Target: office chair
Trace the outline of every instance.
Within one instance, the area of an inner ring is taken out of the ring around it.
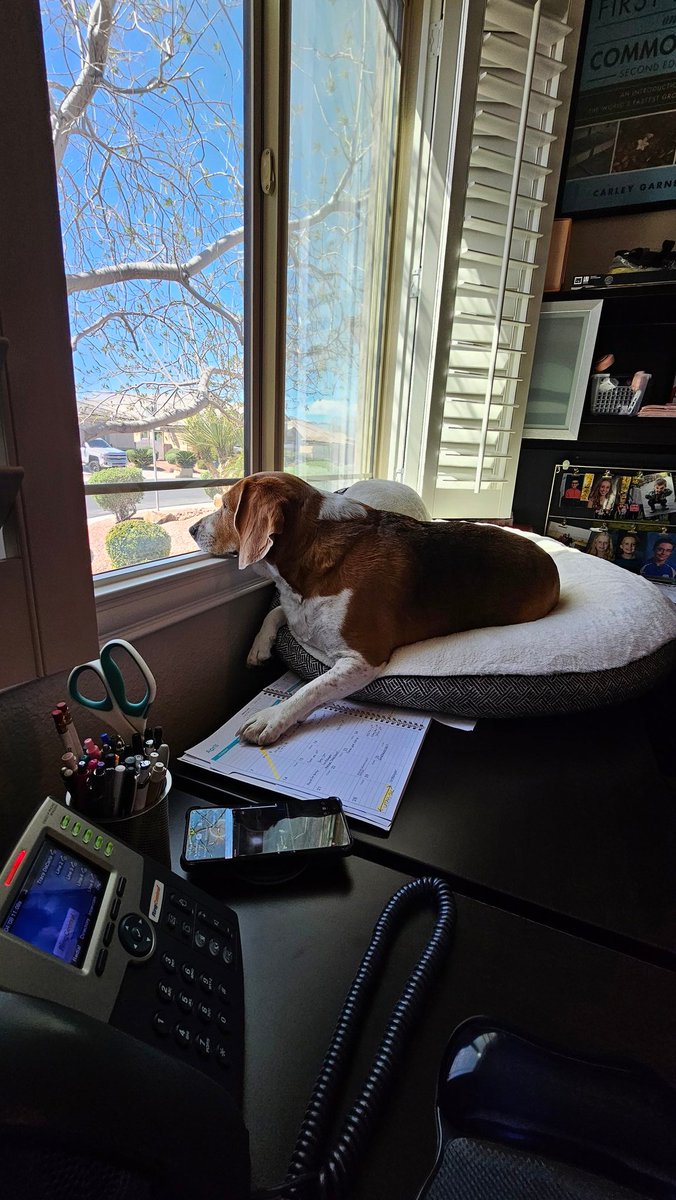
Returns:
[[[43,1200],[201,1200],[245,1200],[249,1195],[248,1137],[240,1115],[227,1091],[195,1068],[111,1026],[51,1002],[0,990],[0,1155],[4,1196]]]
[[[672,1200],[676,1197],[676,1092],[653,1072],[635,1066],[586,1061],[538,1044],[477,1017],[457,1028],[449,1044],[439,1079],[438,1108],[441,1147],[435,1171],[421,1195],[426,1200],[635,1200],[648,1197]]]

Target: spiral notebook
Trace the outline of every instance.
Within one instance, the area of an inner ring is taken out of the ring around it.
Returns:
[[[431,720],[425,715],[377,705],[363,705],[345,699],[317,709],[279,741],[265,748],[241,742],[236,733],[247,717],[290,696],[304,684],[293,672],[287,672],[279,681],[263,690],[210,737],[185,752],[183,761],[237,781],[246,782],[283,794],[306,798],[338,795],[347,814],[385,830],[389,830]]]

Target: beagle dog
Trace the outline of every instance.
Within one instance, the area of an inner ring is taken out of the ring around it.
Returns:
[[[242,740],[268,746],[316,708],[358,692],[381,673],[397,647],[466,630],[539,620],[551,611],[559,600],[559,576],[554,560],[536,544],[501,527],[471,522],[428,522],[375,508],[347,494],[323,493],[296,476],[279,472],[251,474],[225,492],[221,506],[189,529],[199,548],[218,557],[238,555],[240,569],[259,562],[277,585],[282,605],[268,613],[249,653],[247,665],[259,665],[271,656],[278,630],[286,622],[295,639],[331,668],[283,702],[258,712],[238,731]]]

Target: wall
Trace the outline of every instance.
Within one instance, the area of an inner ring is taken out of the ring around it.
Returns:
[[[280,671],[276,666],[249,671],[245,669],[245,657],[270,603],[272,589],[265,588],[133,642],[149,664],[157,681],[157,697],[150,714],[152,724],[161,724],[174,756],[207,735]],[[66,674],[60,674],[0,693],[0,854],[7,852],[28,817],[47,794],[60,795],[59,761],[62,750],[49,713],[56,702],[66,697]],[[106,728],[73,703],[74,721],[82,737]]]

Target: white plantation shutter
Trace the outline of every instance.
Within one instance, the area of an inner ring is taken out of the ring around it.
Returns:
[[[442,231],[433,236],[435,176],[428,185],[428,213],[415,334],[418,351],[414,363],[402,477],[420,490],[434,517],[506,517],[510,513],[525,404],[565,128],[573,63],[583,6],[581,0],[466,0],[460,16],[445,16],[435,119],[442,127],[436,141],[438,163],[440,138],[447,138],[446,174],[437,173],[437,217]],[[450,70],[443,62],[444,50],[455,57]]]

